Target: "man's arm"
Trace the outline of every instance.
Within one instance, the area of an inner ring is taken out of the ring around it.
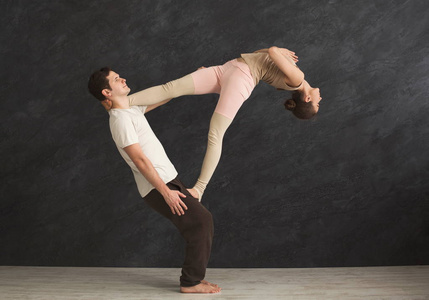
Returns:
[[[174,190],[170,190],[166,184],[162,180],[153,166],[149,159],[145,156],[138,143],[123,148],[133,162],[141,173],[161,194],[164,198],[167,204],[170,208],[173,214],[177,214],[180,216],[184,214],[184,210],[187,210],[187,205],[179,198],[181,197],[185,198],[185,195],[179,191]]]
[[[165,104],[171,100],[173,99],[171,98],[166,100],[165,100],[161,102],[151,105],[147,106],[146,111],[145,109],[145,113],[146,113],[160,106]]]

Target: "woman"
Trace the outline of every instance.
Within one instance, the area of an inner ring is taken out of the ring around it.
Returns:
[[[267,49],[262,49],[253,53],[241,54],[241,57],[230,61],[221,66],[215,66],[207,68],[203,67],[192,73],[181,78],[159,86],[152,87],[129,96],[130,105],[152,105],[165,100],[185,95],[196,95],[214,93],[220,94],[219,100],[211,119],[208,137],[208,144],[200,175],[194,187],[188,191],[201,201],[204,191],[220,159],[224,134],[243,103],[250,95],[254,87],[262,80],[275,87],[279,90],[285,90],[294,91],[292,98],[285,102],[285,108],[291,111],[297,117],[301,119],[309,119],[317,113],[321,99],[319,89],[311,87],[309,83],[304,79],[304,74],[296,65],[298,58],[295,53],[287,49],[275,47]]]

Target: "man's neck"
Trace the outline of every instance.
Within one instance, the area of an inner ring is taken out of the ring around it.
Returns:
[[[126,96],[122,96],[124,97],[120,97],[109,99],[112,101],[113,105],[112,104],[112,109],[128,109],[130,108],[129,103],[128,97]]]

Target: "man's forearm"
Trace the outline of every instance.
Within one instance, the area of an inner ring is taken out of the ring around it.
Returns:
[[[165,104],[171,100],[172,98],[165,100],[156,104],[147,106],[145,113],[146,113],[160,106]]]
[[[143,176],[160,192],[162,196],[165,196],[170,190],[168,187],[159,176],[158,172],[155,169],[150,161],[146,158],[142,159],[135,160],[134,163]]]

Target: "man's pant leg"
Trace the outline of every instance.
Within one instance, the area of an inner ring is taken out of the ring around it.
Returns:
[[[180,286],[187,287],[197,285],[204,279],[206,270],[210,255],[214,231],[212,215],[202,204],[189,193],[184,185],[176,178],[166,185],[171,189],[180,191],[188,197],[182,199],[188,208],[182,216],[172,213],[169,207],[160,193],[154,189],[148,195],[144,197],[149,206],[168,219],[175,225],[186,242],[185,259],[182,269],[182,275],[180,279]]]

